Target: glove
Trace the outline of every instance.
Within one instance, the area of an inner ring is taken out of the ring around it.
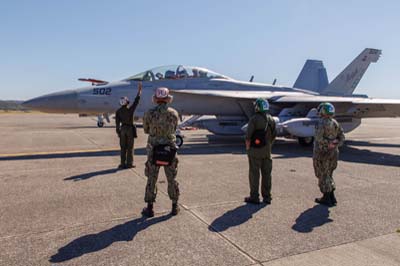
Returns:
[[[331,150],[335,149],[338,145],[338,143],[339,143],[337,139],[336,139],[331,142],[329,142],[328,149]]]

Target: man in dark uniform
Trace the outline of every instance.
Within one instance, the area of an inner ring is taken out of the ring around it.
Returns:
[[[129,100],[127,96],[120,98],[120,103],[121,107],[117,110],[116,115],[116,131],[119,137],[120,141],[121,152],[120,156],[121,158],[121,162],[118,168],[122,169],[136,167],[133,163],[133,154],[134,138],[138,136],[136,136],[136,128],[133,122],[134,113],[137,106],[140,100],[140,96],[142,91],[142,85],[139,81],[138,87],[138,91],[135,99],[133,104],[129,107]]]
[[[271,148],[276,136],[276,128],[275,121],[269,113],[268,115],[269,107],[269,102],[266,100],[260,98],[255,101],[255,113],[251,118],[248,124],[246,136],[246,147],[249,163],[249,174],[250,196],[245,198],[245,202],[255,204],[260,203],[259,194],[259,190],[260,170],[262,175],[261,188],[261,192],[264,204],[270,204],[272,199],[271,194],[271,175],[272,169]]]

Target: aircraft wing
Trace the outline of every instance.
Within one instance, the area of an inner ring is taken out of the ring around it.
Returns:
[[[285,96],[274,99],[273,102],[278,103],[288,103],[317,104],[323,102],[329,102],[333,104],[338,109],[343,111],[346,110],[345,113],[353,116],[362,118],[371,117],[400,117],[400,100],[394,99],[376,99],[372,98],[350,97],[319,96],[304,96],[302,97]]]
[[[317,106],[320,102],[331,102],[340,114],[363,118],[368,117],[400,117],[400,100],[390,99],[380,99],[357,97],[324,96],[310,95],[299,92],[275,91],[228,91],[206,90],[174,90],[171,94],[178,96],[178,99],[201,101],[207,100],[207,102],[214,100],[219,103],[223,102],[228,104],[237,103],[252,102],[258,98],[266,98],[272,103],[278,106],[281,105],[283,106],[299,104],[312,108]]]
[[[268,98],[268,99],[274,96],[276,96],[276,93],[268,91],[244,91],[214,90],[171,90],[172,94],[176,95],[177,94],[183,96],[201,97],[202,96],[215,97],[222,98],[241,99],[245,99],[254,100],[258,98]]]

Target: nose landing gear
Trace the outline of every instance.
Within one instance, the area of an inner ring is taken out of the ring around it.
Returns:
[[[110,123],[110,119],[108,114],[99,114],[97,117],[97,125],[99,128],[104,127],[105,123],[104,120],[105,120],[109,123]]]
[[[176,133],[176,144],[179,148],[180,147],[182,146],[184,141],[183,140],[183,136],[180,131],[181,130],[177,130]]]
[[[298,141],[300,145],[305,147],[312,146],[314,139],[313,137],[298,137]]]

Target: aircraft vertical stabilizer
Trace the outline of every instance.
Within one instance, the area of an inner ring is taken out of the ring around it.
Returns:
[[[328,86],[328,82],[327,73],[322,61],[318,60],[307,60],[302,69],[293,87],[303,89],[319,92]]]
[[[381,50],[375,49],[367,48],[359,55],[325,88],[320,93],[326,95],[330,95],[347,96],[352,95],[359,82],[368,68],[371,62],[373,63],[377,62],[381,54]]]

